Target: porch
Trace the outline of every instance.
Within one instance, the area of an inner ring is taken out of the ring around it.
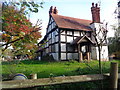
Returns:
[[[72,45],[76,45],[78,50],[78,56],[79,62],[82,62],[84,60],[90,61],[91,59],[91,46],[95,44],[94,43],[89,37],[85,35],[86,36],[78,37],[72,42]]]

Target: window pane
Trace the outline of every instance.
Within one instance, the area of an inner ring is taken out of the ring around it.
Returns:
[[[67,31],[67,35],[72,35],[72,31]]]
[[[68,53],[67,56],[68,59],[73,59],[73,57],[72,53]]]
[[[80,35],[79,31],[74,31],[74,36],[80,36]]]
[[[61,58],[62,60],[66,59],[66,53],[61,53]]]
[[[61,41],[65,42],[66,40],[65,39],[65,35],[61,35]]]
[[[67,44],[67,50],[73,52],[74,48],[74,47],[69,44]]]
[[[73,53],[73,59],[78,59],[78,53]]]
[[[61,51],[66,51],[66,44],[62,44],[61,42]]]
[[[73,37],[71,36],[67,36],[67,42],[72,42],[73,41]]]

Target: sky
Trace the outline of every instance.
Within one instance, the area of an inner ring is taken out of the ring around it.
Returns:
[[[43,37],[46,33],[46,28],[48,24],[49,18],[49,12],[48,14],[50,6],[56,6],[58,11],[59,16],[60,15],[72,17],[83,19],[85,19],[92,20],[91,9],[90,9],[92,5],[93,1],[95,3],[99,3],[100,5],[100,12],[101,22],[108,22],[108,32],[109,30],[108,35],[109,37],[114,35],[112,30],[111,29],[110,25],[114,25],[112,24],[116,23],[116,19],[113,17],[115,17],[114,12],[117,7],[117,1],[119,0],[44,0],[45,4],[44,2],[43,8],[39,8],[39,12],[35,14],[36,13],[32,13],[30,17],[31,22],[34,24],[36,23],[37,19],[43,20],[42,21],[42,28],[41,33],[42,31],[42,35]],[[40,2],[40,0],[35,0],[38,2]]]

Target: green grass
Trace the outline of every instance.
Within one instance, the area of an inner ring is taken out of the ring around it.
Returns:
[[[88,63],[80,63],[75,61],[65,62],[52,62],[38,61],[30,60],[27,60],[23,61],[19,61],[21,62],[17,61],[7,62],[2,62],[2,72],[3,78],[9,77],[7,76],[14,73],[24,73],[28,78],[29,76],[29,75],[33,73],[37,73],[39,79],[40,78],[46,78],[50,76],[50,74],[53,74],[53,76],[64,76],[62,75],[69,76],[79,75],[88,74],[95,74],[99,73],[98,66],[98,61],[96,61],[94,60]],[[103,72],[105,73],[109,73],[110,64],[110,60],[109,62],[102,62]],[[119,64],[119,68],[120,66],[120,60],[116,61],[115,60],[111,62],[118,62]]]

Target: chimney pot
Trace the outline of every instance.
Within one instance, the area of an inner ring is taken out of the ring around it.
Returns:
[[[52,14],[53,12],[53,6],[51,6],[49,12],[49,14]]]
[[[55,6],[54,10],[54,14],[58,14],[58,11]]]
[[[92,3],[92,7],[94,7],[94,3]]]
[[[96,8],[98,6],[97,2],[96,4]]]

